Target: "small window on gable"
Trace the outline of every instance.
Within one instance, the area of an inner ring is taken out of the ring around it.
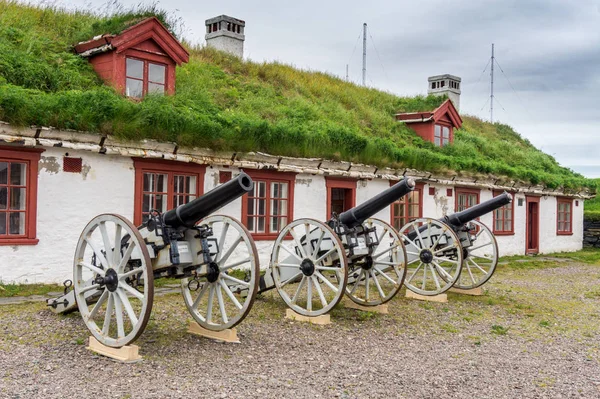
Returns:
[[[441,147],[449,144],[450,142],[450,128],[446,126],[436,124],[434,127],[434,144]]]
[[[127,57],[126,62],[126,96],[134,98],[141,98],[148,93],[162,95],[166,93],[166,65],[160,64],[138,59]]]

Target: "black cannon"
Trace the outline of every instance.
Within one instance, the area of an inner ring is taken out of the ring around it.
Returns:
[[[233,218],[210,214],[253,189],[253,180],[243,172],[234,179],[189,202],[167,212],[151,211],[148,220],[138,228],[122,216],[114,214],[102,214],[91,220],[82,232],[75,251],[73,289],[61,297],[49,301],[48,305],[58,314],[78,308],[89,330],[102,345],[120,347],[134,342],[144,330],[152,309],[155,278],[179,278],[185,303],[195,321],[204,329],[218,331],[231,328],[241,322],[250,310],[258,287],[259,263],[254,241],[246,228]]]
[[[436,295],[444,292],[453,287],[464,289],[471,289],[479,287],[489,280],[495,270],[498,259],[498,249],[496,240],[489,228],[475,219],[499,209],[512,202],[512,196],[505,192],[500,195],[482,203],[436,220],[428,218],[417,219],[404,226],[400,231],[408,253],[406,287],[414,292],[423,295]]]
[[[334,216],[326,223],[311,219],[298,219],[284,227],[275,241],[269,269],[261,280],[260,290],[276,288],[289,307],[297,313],[307,316],[317,316],[329,312],[341,299],[345,291],[356,304],[374,306],[390,301],[400,288],[405,276],[404,264],[406,256],[404,246],[397,232],[388,223],[372,217],[378,212],[412,191],[415,186],[414,180],[406,178],[373,198],[349,210]]]

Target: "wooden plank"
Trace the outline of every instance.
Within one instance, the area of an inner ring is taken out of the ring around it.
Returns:
[[[407,289],[405,297],[418,300],[435,302],[444,303],[448,302],[447,298],[447,294],[444,293],[433,296],[426,296],[415,293]]]
[[[350,300],[345,300],[344,303],[344,307],[352,309],[364,311],[369,312],[374,312],[384,314],[388,314],[388,305],[386,304],[382,304],[374,306],[365,306],[357,304],[354,302]]]
[[[193,334],[212,339],[220,342],[235,343],[240,343],[239,337],[237,336],[237,332],[236,328],[219,331],[206,330],[197,323],[192,321],[189,325],[187,332]]]
[[[90,335],[88,346],[85,348],[96,353],[116,360],[125,363],[132,363],[139,362],[143,360],[142,356],[139,355],[139,347],[136,345],[127,345],[120,348],[115,348],[106,346],[102,344],[94,337]]]
[[[482,296],[484,293],[482,288],[481,287],[477,287],[472,289],[466,289],[454,288],[454,287],[449,290],[449,292],[466,295],[477,296]]]
[[[330,315],[328,314],[312,317],[301,315],[295,312],[291,309],[286,309],[286,317],[284,318],[302,322],[307,322],[312,324],[323,325],[331,324]]]

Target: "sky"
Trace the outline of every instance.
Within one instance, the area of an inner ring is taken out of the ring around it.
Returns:
[[[428,76],[450,73],[462,78],[460,113],[490,119],[490,69],[491,45],[495,44],[494,85],[494,120],[510,125],[538,148],[555,157],[560,164],[589,177],[600,177],[600,0],[557,1],[553,0],[437,0],[407,1],[306,0],[302,1],[268,0],[172,0],[154,3],[182,22],[181,32],[189,42],[204,44],[205,20],[223,14],[246,20],[244,58],[254,61],[277,61],[305,69],[327,72],[345,78],[347,64],[351,81],[360,83],[362,74],[362,25],[367,22],[367,85],[402,96],[426,94]],[[114,9],[116,3],[99,0],[55,0],[49,4],[99,11]],[[119,4],[126,8],[139,4],[141,0],[119,0]],[[35,4],[49,1],[31,0]]]

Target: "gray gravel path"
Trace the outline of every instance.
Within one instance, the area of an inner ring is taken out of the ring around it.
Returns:
[[[90,353],[82,343],[88,335],[78,314],[60,317],[52,314],[39,303],[0,307],[0,398],[243,398],[596,398],[600,398],[600,304],[600,298],[576,293],[566,287],[561,291],[555,277],[565,274],[563,268],[499,273],[490,284],[487,297],[469,298],[451,295],[449,304],[429,304],[398,298],[390,303],[390,315],[378,315],[339,308],[333,311],[331,326],[314,326],[282,319],[285,309],[279,297],[269,295],[257,301],[250,315],[238,328],[242,344],[223,344],[186,334],[186,310],[179,295],[166,295],[156,300],[151,322],[138,342],[145,361],[135,364],[122,364]],[[567,275],[591,293],[600,286],[600,267],[577,265]],[[562,312],[577,320],[573,325],[563,322]],[[494,324],[508,328],[508,333],[494,333]],[[584,325],[577,317],[592,322]],[[572,302],[574,308],[561,308]]]

